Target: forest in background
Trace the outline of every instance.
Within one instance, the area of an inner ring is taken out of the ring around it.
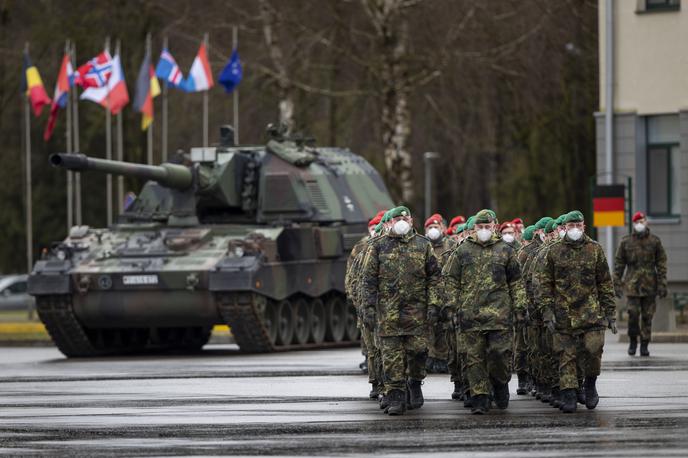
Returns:
[[[0,0],[0,137],[3,161],[0,173],[0,273],[25,270],[22,56],[24,42],[30,42],[32,61],[38,68],[51,98],[66,39],[76,42],[78,65],[101,52],[105,39],[120,40],[122,61],[131,100],[134,96],[136,75],[144,55],[146,34],[152,33],[154,62],[161,51],[164,36],[183,73],[187,72],[205,32],[210,36],[209,58],[215,80],[232,52],[232,28],[237,25],[244,78],[239,86],[241,143],[263,143],[266,124],[280,120],[293,129],[315,137],[318,145],[347,147],[365,157],[381,171],[396,201],[410,205],[420,219],[423,211],[423,152],[434,151],[441,155],[436,171],[436,209],[448,218],[458,214],[469,215],[484,207],[494,208],[502,219],[522,216],[528,224],[546,213],[553,216],[574,208],[589,212],[589,177],[595,173],[595,135],[593,114],[598,106],[597,0],[223,0],[114,0],[110,2],[53,0]],[[66,235],[66,174],[48,165],[48,154],[65,150],[64,111],[49,144],[41,140],[49,109],[38,119],[32,119],[34,251]],[[169,90],[169,152],[202,145],[202,94]],[[105,109],[87,100],[79,103],[81,152],[98,157],[105,156]],[[83,223],[96,227],[106,225],[105,188],[102,175],[83,173]],[[140,130],[140,115],[129,104],[123,111],[125,161],[145,162],[146,134]],[[218,125],[232,123],[232,99],[218,84],[210,90],[210,142],[218,141]],[[161,159],[159,126],[161,99],[155,98],[154,157]],[[125,188],[137,191],[142,183],[127,179]]]

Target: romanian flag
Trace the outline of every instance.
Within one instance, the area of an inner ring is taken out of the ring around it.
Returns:
[[[593,192],[593,225],[596,227],[605,227],[616,226],[621,227],[625,226],[625,185],[596,185]]]
[[[40,116],[43,106],[51,103],[51,100],[48,96],[39,73],[36,67],[31,62],[28,52],[24,52],[24,73],[23,88],[32,106],[33,112],[36,117]]]
[[[141,127],[143,131],[147,130],[153,121],[154,115],[153,98],[160,94],[160,87],[155,74],[155,70],[151,63],[150,53],[147,53],[141,65],[137,79],[134,106],[136,110],[142,113],[142,120]]]

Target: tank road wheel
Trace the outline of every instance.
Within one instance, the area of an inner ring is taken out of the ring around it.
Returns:
[[[356,310],[352,307],[347,307],[346,324],[346,340],[353,341],[357,341],[360,337],[360,331],[358,327],[358,320]]]
[[[326,319],[327,325],[326,340],[334,342],[341,342],[343,339],[346,331],[347,317],[347,306],[344,300],[337,296],[333,296],[326,302]]]
[[[298,298],[293,302],[294,318],[294,343],[302,345],[307,343],[309,338],[310,333],[309,304],[305,298]]]
[[[283,300],[278,304],[277,309],[278,328],[277,343],[279,345],[289,345],[292,341],[294,334],[294,311],[291,302],[288,300]]]
[[[262,315],[262,320],[270,343],[273,345],[276,343],[277,339],[278,331],[278,327],[277,308],[279,304],[270,300],[264,302],[264,307]]]
[[[324,342],[327,328],[326,311],[323,301],[319,299],[315,299],[311,301],[309,309],[310,321],[310,341],[316,344],[320,344]]]

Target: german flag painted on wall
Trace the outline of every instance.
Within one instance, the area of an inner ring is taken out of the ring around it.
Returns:
[[[30,102],[35,117],[40,116],[43,106],[51,104],[51,99],[49,98],[45,89],[39,73],[36,67],[31,62],[28,52],[24,52],[24,73],[23,88]]]
[[[605,227],[616,226],[621,227],[625,226],[625,185],[596,185],[593,192],[593,225],[596,227]]]

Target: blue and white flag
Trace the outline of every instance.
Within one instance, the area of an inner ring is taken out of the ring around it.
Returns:
[[[170,85],[176,88],[181,88],[184,79],[181,71],[175,60],[166,47],[161,53],[159,61],[155,70],[155,75],[165,81]]]
[[[235,48],[227,64],[218,76],[218,81],[225,89],[226,93],[231,93],[234,89],[241,81],[243,77],[243,71],[241,62],[237,51]]]

